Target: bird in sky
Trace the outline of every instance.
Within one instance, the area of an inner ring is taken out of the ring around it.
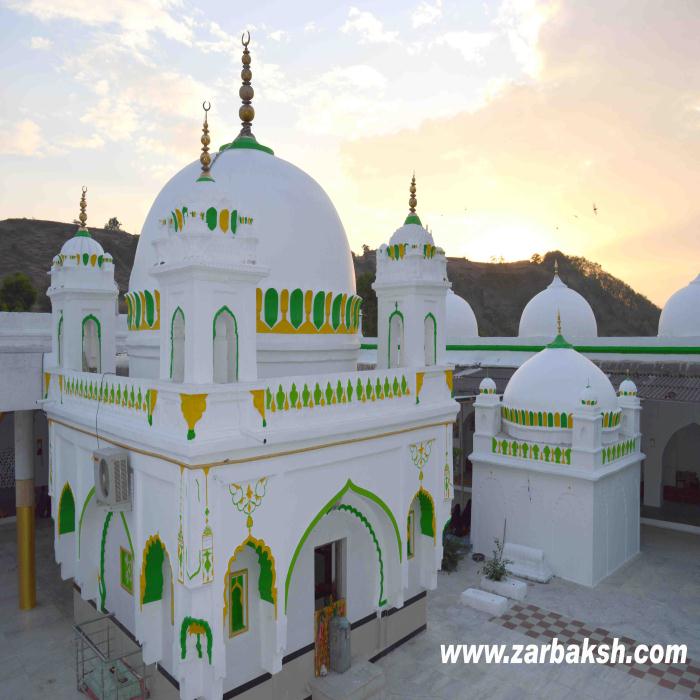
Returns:
[[[597,217],[598,210],[597,206],[594,201],[592,208],[594,215],[596,215]]]

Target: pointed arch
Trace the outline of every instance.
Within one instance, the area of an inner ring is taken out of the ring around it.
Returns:
[[[63,367],[63,311],[61,311],[59,320],[57,328],[57,342],[58,364],[59,367]]]
[[[419,520],[421,534],[433,538],[433,541],[436,542],[436,514],[434,498],[422,485],[411,500],[409,506],[409,510],[416,498],[420,507],[420,522]]]
[[[59,502],[58,521],[58,532],[59,536],[64,534],[75,533],[75,499],[70,484],[66,482],[61,493]]]
[[[277,618],[277,593],[276,578],[277,578],[275,561],[270,548],[263,540],[256,538],[249,534],[244,541],[237,546],[227,564],[223,595],[224,599],[223,616],[226,621],[228,614],[228,601],[229,577],[231,566],[241,552],[245,551],[248,546],[257,554],[260,568],[258,582],[258,591],[261,599],[274,605],[275,618]]]
[[[140,606],[152,602],[161,601],[163,593],[163,582],[162,564],[167,556],[168,565],[172,567],[170,556],[165,545],[160,538],[158,533],[148,538],[144,547],[141,565],[140,584]],[[173,580],[171,570],[171,581]]]
[[[349,490],[373,502],[383,510],[389,519],[395,534],[398,550],[399,561],[403,560],[402,542],[398,524],[392,512],[385,502],[374,493],[358,486],[349,479],[346,483],[321,509],[313,519],[302,535],[293,553],[287,573],[285,583],[285,614],[287,609],[290,584],[293,571],[304,544],[312,531],[318,523]]]
[[[401,349],[404,342],[404,316],[397,308],[389,315],[388,324],[388,363],[386,367],[391,368],[401,367]],[[392,347],[392,328],[393,326],[394,342],[395,348]]]
[[[81,556],[81,542],[82,526],[87,507],[95,492],[95,487],[93,486],[89,491],[83,504],[80,515],[79,519],[78,530],[78,560]]]
[[[92,372],[99,373],[101,370],[101,326],[99,320],[92,313],[83,318],[82,323],[82,370],[85,372]]]
[[[170,364],[169,375],[171,380],[180,382],[184,381],[184,364],[186,321],[184,313],[179,305],[172,314],[170,328]]]
[[[424,358],[426,366],[431,366],[437,364],[437,322],[435,317],[432,312],[428,312],[424,319]]]
[[[218,383],[230,383],[238,381],[239,351],[239,337],[237,320],[235,314],[224,304],[215,314],[213,318],[213,380]],[[217,349],[217,323],[221,318],[219,340],[222,346]]]

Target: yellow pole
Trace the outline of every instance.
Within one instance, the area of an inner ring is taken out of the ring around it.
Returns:
[[[36,604],[35,549],[34,479],[16,480],[16,513],[17,535],[17,556],[19,607],[22,611],[34,608]]]
[[[21,610],[31,610],[36,604],[35,555],[34,479],[33,420],[33,411],[15,411],[14,416],[15,475],[16,493],[17,557],[19,604]]]

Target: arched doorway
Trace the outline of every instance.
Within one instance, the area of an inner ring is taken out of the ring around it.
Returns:
[[[275,561],[271,551],[265,542],[249,535],[235,550],[227,565],[224,580],[224,639],[229,681],[235,685],[242,683],[254,672],[274,672],[275,664],[273,639],[277,614],[277,586]]]
[[[177,307],[171,319],[171,339],[170,377],[173,382],[184,382],[185,357],[185,318],[184,313],[180,307]]]
[[[327,624],[334,613],[345,614],[352,622],[373,614],[391,604],[401,593],[401,562],[404,556],[401,532],[393,514],[386,504],[373,493],[349,481],[317,513],[301,536],[293,553],[286,577],[284,605],[287,616],[288,648],[301,648],[313,642],[316,650],[315,666],[318,672],[327,652]]]
[[[434,551],[436,540],[436,520],[434,499],[428,491],[421,487],[412,500],[408,510],[406,525],[406,555],[408,562],[408,596],[413,595],[421,589],[434,587],[435,580]]]
[[[170,674],[174,668],[173,660],[174,620],[174,600],[173,579],[169,553],[157,533],[148,539],[143,551],[142,564],[140,579],[140,605],[147,632],[144,647],[144,661],[148,664],[158,660]]]
[[[435,317],[432,313],[428,313],[425,317],[424,322],[424,346],[425,366],[431,366],[436,364],[437,334],[437,325]]]
[[[92,315],[87,315],[82,322],[82,371],[85,372],[97,373],[101,372],[101,331],[100,324],[97,318]]]
[[[238,338],[237,323],[234,315],[228,307],[224,306],[214,315],[213,330],[213,378],[215,383],[230,383],[238,380]]]
[[[388,368],[396,368],[401,366],[403,361],[402,352],[404,345],[404,321],[403,316],[398,309],[391,313],[389,318],[388,339]]]
[[[662,507],[664,518],[680,522],[687,522],[695,525],[700,524],[700,423],[690,423],[675,432],[665,446],[662,457],[663,502]]]

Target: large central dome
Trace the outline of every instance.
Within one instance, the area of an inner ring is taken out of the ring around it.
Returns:
[[[217,210],[212,219],[213,231],[222,235],[233,235],[231,215],[236,211],[238,232],[241,228],[258,239],[257,254],[258,263],[271,269],[269,275],[262,283],[264,288],[308,290],[354,294],[355,286],[351,252],[343,226],[330,199],[314,179],[290,163],[260,150],[229,148],[216,155],[210,172],[213,182],[197,182],[202,168],[198,160],[185,167],[168,182],[154,201],[143,226],[130,279],[130,291],[153,290],[155,282],[150,273],[156,259],[153,241],[166,235],[179,232],[178,219],[184,207],[189,211],[208,213],[211,206],[223,201],[229,204],[225,217]]]

